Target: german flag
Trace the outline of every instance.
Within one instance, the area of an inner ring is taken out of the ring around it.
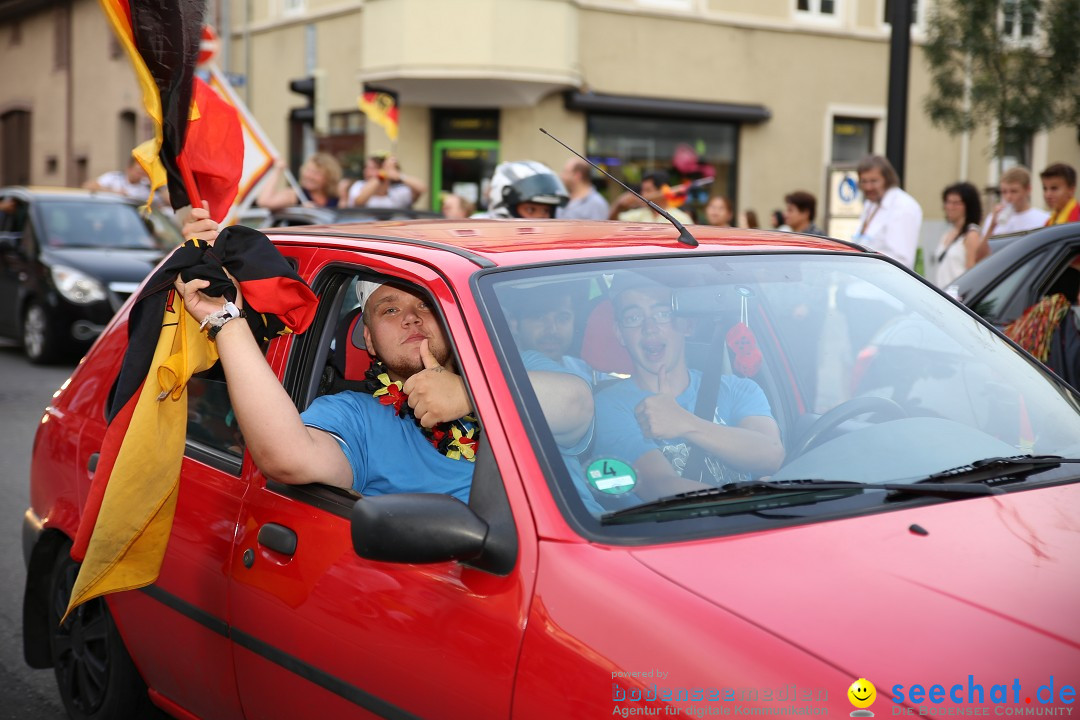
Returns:
[[[398,106],[396,94],[386,90],[369,87],[365,87],[364,91],[358,99],[359,109],[364,112],[367,117],[384,129],[391,141],[396,143],[398,136]]]
[[[199,82],[195,82],[194,71],[199,52],[205,8],[205,0],[99,0],[108,20],[131,60],[142,92],[144,106],[155,127],[155,138],[133,149],[133,155],[147,173],[151,182],[151,199],[158,188],[167,184],[172,207],[177,209],[190,205],[199,206],[204,198],[210,201],[212,216],[223,219],[224,215],[214,210],[224,204],[226,212],[234,196],[242,167],[243,140],[236,113]],[[195,155],[184,151],[190,124]],[[207,163],[207,137],[218,144],[210,147],[214,157]],[[235,174],[232,190],[217,178],[230,178]]]
[[[106,431],[97,467],[71,553],[82,564],[67,610],[105,593],[144,587],[157,579],[168,541],[176,505],[187,424],[187,382],[193,374],[211,367],[217,360],[216,348],[185,309],[172,284],[178,274],[186,281],[197,277],[212,282],[205,294],[236,300],[235,288],[225,270],[237,280],[243,296],[247,320],[257,339],[267,340],[285,333],[305,331],[314,316],[317,298],[263,234],[241,225],[224,229],[212,246],[197,240],[187,241],[156,269],[139,293],[128,318],[129,345],[111,395]]]

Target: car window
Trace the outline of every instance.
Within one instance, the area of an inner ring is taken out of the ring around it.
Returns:
[[[49,247],[68,248],[111,248],[156,249],[160,247],[151,229],[141,216],[137,207],[126,203],[66,200],[45,202],[41,207],[43,240]]]
[[[1010,308],[1010,302],[1014,306],[1018,293],[1026,299],[1026,293],[1023,289],[1030,286],[1034,269],[1040,265],[1044,256],[1040,252],[1024,261],[1003,278],[971,307],[976,314],[1001,325],[1014,321],[1024,307],[1017,310]],[[1024,305],[1025,299],[1019,304]]]
[[[185,239],[173,218],[157,209],[152,209],[145,219],[149,226],[150,230],[156,239],[160,247],[168,249],[183,243]]]
[[[356,403],[368,430],[375,426],[396,434],[399,430],[391,419],[395,413],[407,421],[413,421],[410,408],[397,387],[391,388],[388,374],[371,372],[373,360],[366,346],[360,292],[363,284],[385,282],[390,279],[361,268],[350,269],[337,267],[318,278],[313,284],[319,295],[319,311],[311,327],[294,343],[285,382],[302,412],[316,414],[303,416],[315,426],[330,413],[332,422],[337,422],[343,405],[318,403],[319,398],[342,395],[346,406]],[[372,494],[386,492],[388,488],[416,485],[423,492],[443,492],[430,482],[436,478],[423,476],[448,467],[430,458],[421,462],[427,469],[419,473],[415,463],[404,463],[398,470],[381,449],[363,457]],[[450,425],[423,431],[424,437],[412,446],[412,452],[421,452],[428,442],[451,459],[458,460],[461,456]],[[477,415],[471,413],[463,419],[466,436],[463,441],[469,448],[464,457],[474,457],[482,428]],[[412,283],[395,281],[401,288],[415,292],[425,299],[436,321],[442,323],[440,308],[426,291]],[[458,490],[464,482],[466,495],[472,463],[465,461],[465,466],[451,468]],[[362,445],[371,446],[372,433],[359,433],[353,447],[358,454]],[[369,406],[362,396],[378,397],[379,406]],[[454,357],[453,339],[447,336],[449,356]]]
[[[693,260],[655,259],[489,272],[480,281],[482,299],[506,367],[518,389],[517,401],[556,498],[585,531],[608,537],[677,534],[680,521],[708,534],[883,508],[883,494],[849,493],[826,502],[814,497],[782,502],[739,496],[686,510],[610,516],[657,500],[657,477],[670,492],[730,488],[760,479],[906,483],[989,457],[1047,453],[1075,457],[1080,451],[1080,415],[1076,397],[1049,381],[1036,363],[927,286],[891,264],[863,256],[800,254],[697,257]],[[538,380],[540,370],[580,378],[579,390],[558,394]],[[567,421],[592,406],[592,424],[579,435],[568,434]],[[782,457],[774,462],[770,432],[775,423],[782,443]],[[758,435],[730,433],[734,426]],[[670,481],[673,474],[691,486]]]
[[[188,404],[187,442],[210,449],[224,456],[239,459],[243,456],[244,441],[232,409],[222,368],[218,362],[213,368],[193,376],[187,384]]]

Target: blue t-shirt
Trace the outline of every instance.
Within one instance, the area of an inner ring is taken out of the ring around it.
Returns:
[[[660,450],[679,474],[683,472],[692,446],[681,437],[664,440],[645,437],[635,415],[635,409],[642,400],[654,394],[639,387],[632,378],[619,382],[601,391],[596,397],[596,442],[594,455],[599,458],[616,458],[632,465],[649,450]],[[770,406],[761,388],[753,380],[725,374],[721,379],[713,421],[720,425],[737,426],[745,417],[758,416],[772,417]],[[693,413],[702,376],[698,370],[689,370],[690,380],[688,387],[675,399],[681,407]],[[710,472],[720,484],[748,478],[748,474],[739,472],[709,457],[705,461]]]
[[[330,433],[338,440],[353,471],[353,489],[365,495],[377,495],[411,492],[448,494],[468,503],[474,463],[465,459],[451,459],[439,452],[429,441],[411,416],[399,417],[391,407],[383,405],[371,395],[349,391],[319,397],[300,415],[305,425]]]

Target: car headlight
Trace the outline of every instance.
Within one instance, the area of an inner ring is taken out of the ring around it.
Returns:
[[[106,290],[100,281],[80,271],[60,265],[51,267],[53,281],[61,295],[69,301],[78,304],[87,304],[107,299]]]

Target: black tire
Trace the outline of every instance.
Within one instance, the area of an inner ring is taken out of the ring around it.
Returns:
[[[74,720],[95,720],[162,717],[162,713],[150,702],[146,687],[125,647],[104,599],[99,597],[77,607],[61,626],[60,620],[66,609],[80,565],[70,558],[70,543],[65,543],[58,555],[51,578],[49,600],[49,617],[50,647],[60,696],[70,718]]]
[[[29,361],[34,364],[46,364],[55,361],[59,354],[59,342],[46,310],[41,304],[32,300],[27,306],[23,314],[22,331],[22,337],[24,352]]]

